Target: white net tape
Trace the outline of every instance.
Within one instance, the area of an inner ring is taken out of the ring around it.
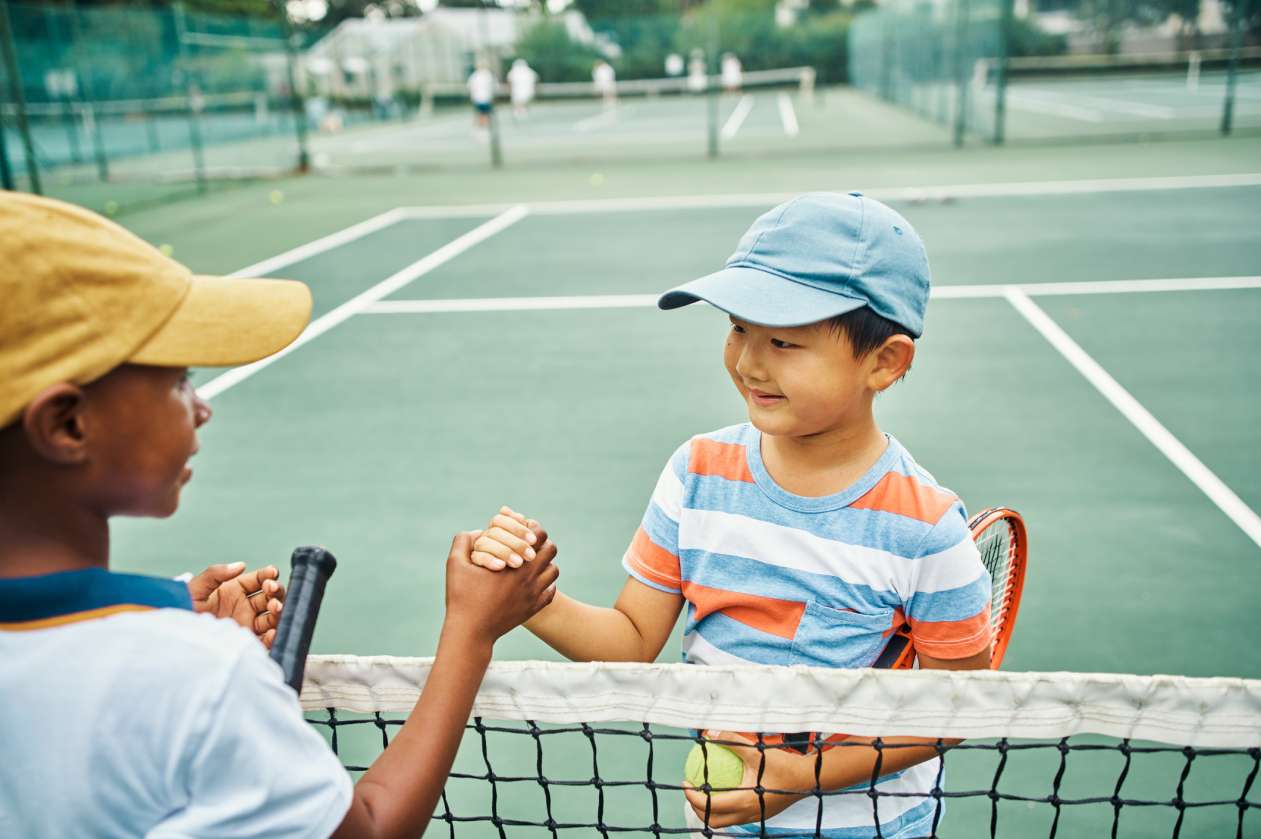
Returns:
[[[593,663],[589,664],[525,661],[492,663],[478,695],[473,715],[493,719],[547,722],[643,722],[689,728],[774,732],[817,730],[876,736],[1058,738],[1084,733],[1205,748],[1249,748],[1261,746],[1261,680],[1069,673],[849,670],[795,667],[731,666],[702,667],[682,664]],[[407,714],[423,689],[433,659],[392,657],[311,656],[301,698],[302,708]]]

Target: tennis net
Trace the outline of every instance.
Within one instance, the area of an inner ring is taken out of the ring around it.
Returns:
[[[702,667],[652,664],[516,662],[493,664],[479,693],[464,742],[429,835],[480,836],[759,835],[759,829],[689,827],[684,819],[683,756],[700,739],[699,732],[743,732],[762,756],[787,747],[818,756],[818,745],[878,752],[874,773],[904,745],[882,739],[903,736],[931,738],[940,757],[922,790],[874,780],[840,790],[821,789],[817,768],[814,785],[764,835],[815,837],[819,818],[841,799],[857,800],[871,817],[866,835],[889,835],[900,822],[927,836],[1261,836],[1261,680],[1099,674],[852,670],[743,666]],[[301,703],[351,772],[363,771],[387,744],[422,690],[431,660],[384,657],[312,656]],[[843,732],[876,740],[847,742],[816,733],[780,737],[792,732]]]

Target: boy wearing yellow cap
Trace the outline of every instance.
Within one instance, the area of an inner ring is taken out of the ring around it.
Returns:
[[[495,639],[551,601],[554,547],[542,537],[537,572],[523,585],[477,568],[470,561],[471,535],[457,535],[448,558],[447,611],[434,667],[423,697],[393,743],[355,786],[319,736],[303,721],[297,699],[248,627],[268,643],[283,594],[272,568],[246,576],[241,565],[215,566],[189,584],[110,571],[109,519],[115,515],[169,516],[192,474],[187,461],[197,450],[197,431],[212,415],[188,382],[187,367],[240,364],[273,354],[297,337],[310,315],[310,292],[299,282],[198,277],[113,223],[66,203],[0,191],[0,691],[6,711],[0,717],[0,836],[415,836],[422,832],[442,788]]]

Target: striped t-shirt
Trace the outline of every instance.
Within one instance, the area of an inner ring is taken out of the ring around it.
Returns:
[[[916,463],[893,437],[877,463],[849,488],[830,496],[806,497],[789,493],[775,483],[761,460],[761,433],[747,423],[695,437],[676,450],[661,474],[643,521],[622,563],[630,575],[653,589],[684,595],[687,607],[683,654],[686,662],[701,664],[749,663],[853,668],[872,665],[897,627],[909,622],[916,650],[934,658],[964,658],[983,651],[989,643],[990,581],[968,530],[963,504]],[[876,835],[871,800],[865,795],[824,796],[823,836],[848,839]],[[881,835],[888,838],[929,834],[935,806],[933,798],[880,797]],[[937,779],[938,761],[930,761],[881,780],[878,790],[891,793],[929,793]],[[814,829],[819,801],[809,796],[767,822],[768,831]]]

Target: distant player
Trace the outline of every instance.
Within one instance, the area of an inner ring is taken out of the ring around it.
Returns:
[[[707,89],[708,83],[706,59],[703,50],[697,48],[692,50],[689,57],[687,83],[688,90],[693,93],[702,93]]]
[[[519,119],[525,118],[528,114],[528,109],[534,98],[539,75],[528,63],[525,59],[517,58],[513,63],[507,75],[514,116]]]
[[[739,93],[742,86],[742,64],[739,58],[733,53],[725,53],[721,60],[721,81],[724,91],[730,93]]]
[[[601,97],[606,109],[616,108],[617,103],[616,74],[614,68],[606,61],[601,60],[594,64],[592,74],[593,86],[597,95]]]
[[[479,137],[488,136],[497,80],[485,62],[478,62],[476,69],[470,75],[467,81],[467,87],[474,112],[474,128]]]

